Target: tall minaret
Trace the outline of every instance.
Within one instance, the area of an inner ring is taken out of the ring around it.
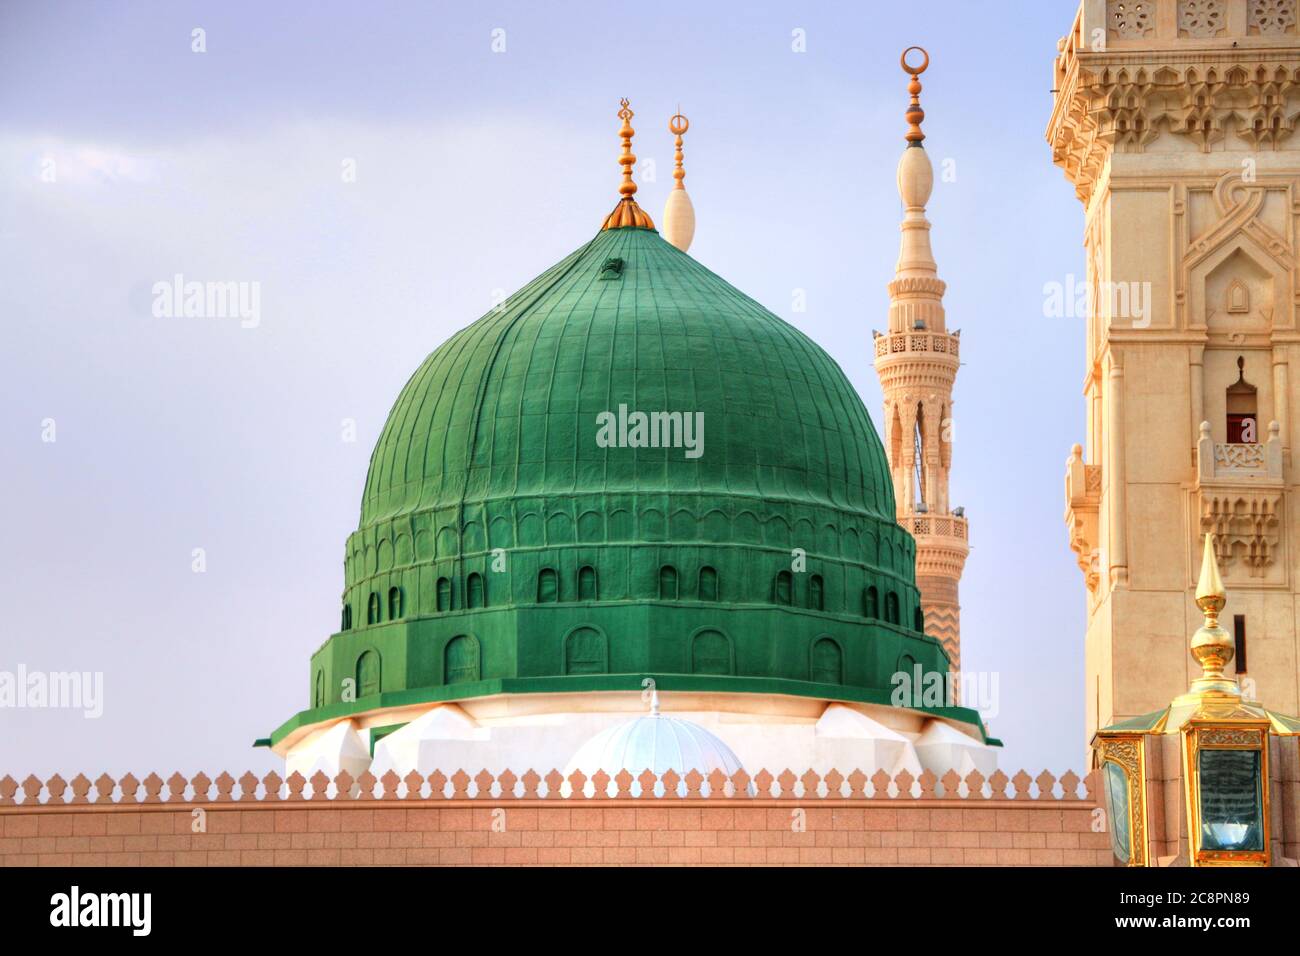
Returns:
[[[901,247],[894,280],[888,286],[891,301],[887,334],[875,333],[875,363],[884,395],[884,435],[895,491],[898,521],[916,538],[916,577],[921,596],[926,633],[941,640],[955,673],[960,667],[960,632],[958,586],[968,552],[967,525],[962,509],[950,507],[948,481],[952,455],[952,390],[959,363],[959,334],[947,331],[942,298],[945,288],[931,250],[926,205],[933,187],[933,169],[923,146],[920,74],[929,66],[928,53],[913,46],[901,55],[903,70],[910,75],[907,144],[898,167],[897,184],[905,211],[901,227]],[[916,51],[923,59],[917,66],[909,65],[907,56]]]

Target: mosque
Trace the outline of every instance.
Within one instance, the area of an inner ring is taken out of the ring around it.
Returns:
[[[699,772],[795,768],[992,773],[998,747],[975,711],[928,692],[958,666],[957,584],[967,552],[967,519],[946,500],[952,443],[940,440],[951,406],[960,337],[947,330],[926,212],[934,175],[923,144],[920,76],[929,58],[915,47],[902,56],[912,98],[897,184],[905,211],[887,330],[874,335],[874,358],[885,392],[884,442],[840,366],[816,343],[688,255],[696,218],[684,182],[684,115],[671,118],[677,160],[661,233],[635,197],[632,109],[622,100],[619,200],[594,236],[430,354],[399,394],[371,457],[358,528],[347,540],[340,626],[310,658],[309,705],[261,741],[303,775],[449,769]]]

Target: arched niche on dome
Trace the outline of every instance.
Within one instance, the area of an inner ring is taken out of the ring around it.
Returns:
[[[444,649],[444,684],[452,684],[476,681],[481,679],[480,647],[477,639],[471,635],[457,635],[448,641]]]
[[[751,511],[741,511],[736,515],[734,523],[734,530],[736,541],[755,544],[761,543],[761,535],[759,519]]]
[[[358,656],[355,667],[356,697],[360,699],[372,696],[381,692],[382,686],[382,664],[379,652],[373,648],[367,648]]]
[[[669,524],[669,535],[671,540],[675,542],[693,541],[699,539],[699,525],[693,513],[687,509],[679,508],[672,512]]]
[[[625,509],[618,508],[609,513],[608,522],[608,540],[612,542],[623,542],[633,540],[634,536],[633,522],[631,513]]]
[[[828,635],[823,635],[813,641],[810,648],[810,679],[816,683],[839,684],[843,683],[843,651],[839,643]]]
[[[886,592],[884,600],[884,620],[888,623],[896,625],[901,625],[901,613],[900,600],[898,595],[893,589]]]
[[[432,561],[435,557],[435,539],[433,533],[427,529],[421,529],[416,532],[414,542],[416,559],[420,562]]]
[[[807,518],[800,518],[794,524],[792,542],[793,546],[802,548],[806,551],[816,550],[816,529],[812,521]]]
[[[597,511],[591,510],[582,513],[578,520],[578,540],[584,543],[599,543],[604,541],[604,526],[605,520],[603,514]]]
[[[874,621],[880,619],[880,606],[879,589],[874,585],[869,585],[864,589],[863,598],[863,616]]]
[[[489,526],[489,544],[492,549],[499,548],[508,549],[514,546],[513,526],[511,520],[504,516],[499,515],[491,519]]]
[[[451,557],[459,554],[460,548],[459,534],[456,529],[450,526],[444,526],[439,529],[437,539],[437,550],[439,558]]]
[[[392,546],[387,538],[381,538],[378,543],[376,548],[377,558],[377,570],[382,573],[391,570],[393,566],[393,553]]]
[[[699,601],[715,602],[720,599],[720,589],[718,572],[714,567],[705,565],[701,567],[699,572],[697,594]]]
[[[772,600],[774,604],[789,606],[793,604],[794,591],[793,576],[790,570],[783,569],[777,572],[773,584]]]
[[[824,578],[819,574],[813,574],[809,576],[808,599],[808,607],[813,610],[820,611],[825,610],[826,599]]]
[[[565,545],[575,543],[573,521],[567,513],[555,512],[548,516],[546,524],[546,544],[551,545]]]
[[[718,628],[707,627],[695,631],[691,638],[691,674],[727,676],[735,673],[734,650],[730,638]]]
[[[839,532],[837,526],[832,523],[824,523],[821,528],[816,546],[819,553],[829,556],[837,554],[839,545]]]
[[[658,578],[658,598],[663,601],[674,601],[678,599],[680,594],[679,587],[679,576],[676,567],[669,564],[660,566]]]
[[[861,540],[861,550],[858,559],[871,566],[879,566],[879,541],[877,535],[869,529],[863,533]]]
[[[770,546],[788,550],[791,546],[791,526],[784,516],[778,515],[772,515],[766,522],[764,528],[764,543]]]
[[[481,553],[487,550],[485,532],[483,524],[477,521],[469,521],[464,524],[461,545],[464,553],[469,554]]]
[[[313,692],[313,707],[318,708],[322,707],[326,704],[325,695],[325,677],[323,669],[317,669],[314,679]]]
[[[539,570],[537,580],[536,599],[537,603],[556,603],[561,599],[559,577],[555,569],[550,567],[544,567]]]
[[[598,601],[598,583],[596,569],[592,566],[586,565],[578,569],[577,580],[577,595],[579,601]]]
[[[395,539],[394,544],[394,563],[396,567],[406,567],[413,563],[414,557],[414,551],[411,536],[405,533],[399,533]]]
[[[883,570],[890,571],[894,571],[894,550],[893,545],[887,536],[882,536],[878,542],[876,562],[877,566]]]
[[[844,560],[856,563],[862,561],[861,544],[861,539],[857,528],[850,527],[844,529],[841,534],[840,549],[840,555]]]
[[[527,512],[519,516],[518,525],[519,547],[538,547],[544,544],[544,534],[541,516],[535,512]]]
[[[579,675],[602,674],[609,672],[608,639],[601,629],[592,625],[579,625],[567,633],[564,639],[564,652],[563,673],[567,675]]]
[[[660,542],[665,541],[666,531],[666,525],[663,512],[653,508],[647,508],[640,512],[640,526],[643,539],[647,541]]]
[[[446,612],[452,610],[453,606],[453,593],[452,582],[450,578],[446,576],[442,576],[437,579],[436,586],[436,599],[435,610],[438,612]]]
[[[895,667],[895,673],[907,675],[909,681],[914,679],[917,661],[911,654],[903,653],[899,657]]]
[[[718,509],[712,509],[705,514],[701,523],[702,531],[701,536],[703,540],[711,542],[722,542],[730,540],[730,522],[725,513]]]
[[[488,601],[486,580],[483,575],[477,572],[471,572],[466,578],[466,601],[468,609],[486,608]]]

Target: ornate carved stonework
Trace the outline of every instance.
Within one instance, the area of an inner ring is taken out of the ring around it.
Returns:
[[[1198,38],[1216,37],[1223,32],[1226,24],[1226,18],[1223,0],[1179,0],[1178,9],[1178,27],[1181,35]]]
[[[1098,516],[1102,484],[1101,466],[1083,464],[1081,447],[1076,445],[1067,461],[1066,478],[1066,504],[1065,519],[1069,536],[1069,543],[1090,592],[1095,594],[1101,579],[1101,558],[1098,540]]]
[[[1109,153],[1142,152],[1160,136],[1185,137],[1204,152],[1231,135],[1251,148],[1276,148],[1293,134],[1300,109],[1300,50],[1233,51],[1233,63],[1221,67],[1186,61],[1164,50],[1152,52],[1136,63],[1131,55],[1093,53],[1084,48],[1058,58],[1058,84],[1063,84],[1048,134],[1055,163],[1062,167],[1085,203]]]
[[[1109,30],[1113,36],[1123,39],[1139,39],[1148,35],[1153,29],[1152,11],[1155,5],[1149,0],[1108,0],[1107,7]]]
[[[1232,573],[1234,566],[1247,568],[1251,577],[1262,577],[1276,559],[1280,541],[1283,495],[1281,491],[1241,491],[1202,489],[1200,495],[1200,533],[1214,533],[1216,556],[1225,575]]]
[[[1249,7],[1248,31],[1253,34],[1267,36],[1279,36],[1295,33],[1297,20],[1296,13],[1296,0],[1250,0]]]

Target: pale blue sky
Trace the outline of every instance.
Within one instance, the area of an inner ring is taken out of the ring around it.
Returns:
[[[103,671],[104,715],[95,721],[62,711],[0,711],[0,773],[265,771],[279,762],[250,745],[308,702],[308,657],[337,626],[344,539],[355,527],[370,448],[401,385],[429,351],[491,306],[494,290],[512,291],[589,238],[617,197],[617,98],[632,99],[639,157],[656,159],[659,176],[638,195],[657,219],[671,181],[672,142],[665,123],[679,102],[690,119],[686,171],[699,222],[692,255],[813,337],[842,365],[878,422],[881,396],[871,361],[871,329],[884,326],[901,216],[894,181],[908,95],[897,54],[915,42],[934,60],[925,78],[926,145],[936,165],[952,159],[956,181],[937,183],[930,210],[950,325],[963,330],[952,501],[967,506],[973,547],[962,586],[964,666],[999,675],[1004,769],[1083,769],[1083,589],[1062,522],[1062,468],[1072,442],[1083,440],[1083,320],[1043,317],[1043,284],[1082,273],[1082,210],[1043,142],[1056,42],[1075,16],[1072,0],[988,4],[935,0],[931,3],[483,3],[479,4],[7,3],[0,11],[0,430],[5,537],[0,553],[0,669]],[[236,320],[153,318],[151,285],[175,274],[261,283],[261,325],[247,330]],[[192,28],[206,29],[207,53],[191,53]],[[206,549],[207,573],[191,573],[191,551]],[[807,312],[791,312],[793,289],[806,289]],[[356,443],[339,440],[345,418],[357,421]],[[806,31],[807,53],[791,52],[794,29]],[[57,442],[41,442],[45,418],[57,422]],[[493,29],[505,29],[506,52],[491,52]],[[342,183],[344,160],[356,160],[357,182]]]

